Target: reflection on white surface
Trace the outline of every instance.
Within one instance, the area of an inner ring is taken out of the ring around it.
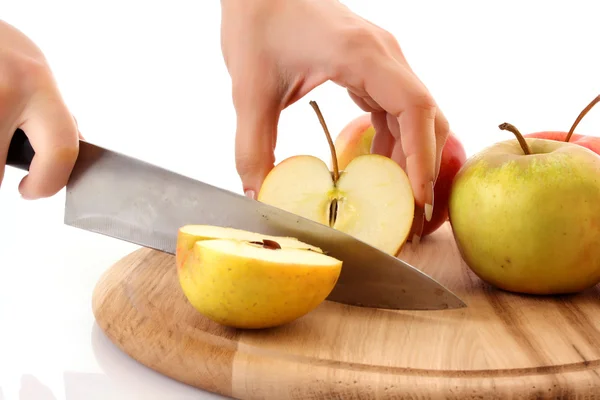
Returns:
[[[95,323],[91,307],[91,298],[98,279],[111,264],[138,247],[111,238],[72,228],[63,225],[64,192],[51,199],[25,203],[14,189],[23,174],[8,167],[0,191],[0,224],[2,243],[0,247],[0,351],[0,400],[159,400],[222,399],[222,397],[188,386],[159,374],[135,361],[114,346]]]
[[[27,374],[29,375],[23,375],[21,379],[21,384],[19,394],[19,400],[56,400],[56,397],[49,388],[42,383],[34,376]]]
[[[164,376],[142,365],[121,351],[107,338],[98,325],[94,324],[92,328],[91,342],[94,354],[103,373],[64,371],[64,396],[64,400],[75,400],[79,399],[94,400],[161,400],[165,399],[180,400],[204,399],[208,400],[229,398],[202,391]],[[33,374],[23,374],[20,379],[17,400],[59,400],[58,394]],[[4,395],[0,387],[0,400],[8,400]]]

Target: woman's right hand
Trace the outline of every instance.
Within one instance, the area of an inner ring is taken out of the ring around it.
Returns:
[[[67,182],[78,155],[80,135],[75,120],[65,104],[46,60],[39,48],[24,34],[9,24],[0,20],[0,160],[0,185],[4,175],[6,158],[11,140],[18,127],[25,132],[35,152],[28,174],[19,184],[19,190],[24,199],[34,199],[52,196],[62,189]]]
[[[222,48],[225,61],[232,80],[233,98],[237,116],[236,141],[236,165],[245,192],[251,196],[258,193],[265,177],[274,166],[278,119],[283,110],[326,81],[332,81],[345,88],[359,107],[369,112],[376,132],[373,143],[373,152],[392,158],[407,171],[419,211],[429,220],[434,210],[434,184],[440,167],[441,153],[450,130],[448,122],[429,92],[408,64],[397,41],[390,33],[357,15],[337,0],[222,0]],[[415,221],[422,224],[423,216],[419,216]],[[417,227],[415,231],[418,235],[421,230]]]

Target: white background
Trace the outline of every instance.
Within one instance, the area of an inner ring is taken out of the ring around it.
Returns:
[[[1,0],[0,17],[25,32],[43,49],[59,82],[63,94],[87,140],[231,190],[242,192],[234,163],[235,116],[230,97],[230,81],[220,53],[220,2],[199,0],[149,1]],[[510,133],[497,130],[500,122],[512,122],[523,132],[543,130],[568,130],[579,111],[600,92],[600,59],[598,43],[598,13],[592,1],[428,1],[344,0],[353,10],[395,34],[413,68],[432,92],[470,155],[494,141],[512,138]],[[121,399],[182,399],[212,398],[195,389],[174,382],[139,365],[115,349],[94,324],[89,298],[98,277],[110,264],[136,247],[62,225],[63,192],[49,200],[30,202],[21,201],[16,188],[23,173],[8,168],[0,195],[0,399],[70,400]],[[329,159],[327,144],[308,100],[317,100],[334,135],[350,120],[361,113],[342,88],[326,83],[282,113],[276,161],[301,152]],[[600,136],[600,109],[592,111],[579,126],[578,133]]]

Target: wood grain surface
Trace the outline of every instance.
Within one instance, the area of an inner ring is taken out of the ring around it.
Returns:
[[[282,327],[259,331],[240,331],[223,327],[203,317],[190,306],[178,285],[174,257],[148,249],[137,250],[112,266],[98,283],[93,298],[93,310],[98,323],[111,340],[123,351],[146,366],[174,379],[207,390],[240,399],[341,399],[595,399],[600,398],[600,305],[598,287],[574,296],[546,297],[523,296],[497,290],[483,283],[462,262],[447,223],[415,249],[408,243],[400,256],[451,289],[469,305],[465,309],[437,311],[392,311],[362,308],[326,302],[304,317]]]

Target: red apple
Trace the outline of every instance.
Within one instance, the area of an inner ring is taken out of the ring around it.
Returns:
[[[587,148],[600,155],[600,137],[583,135],[573,133],[576,127],[584,116],[587,114],[596,103],[600,102],[600,94],[585,107],[581,112],[573,124],[569,132],[561,131],[543,131],[522,135],[526,138],[537,138],[548,139],[558,141],[566,141],[567,137],[569,137],[569,142],[580,145]]]
[[[421,237],[431,234],[439,228],[448,218],[448,201],[454,177],[466,160],[466,154],[461,142],[454,134],[449,134],[442,153],[439,175],[434,186],[434,204],[432,217],[430,221],[425,221]],[[344,127],[336,138],[335,143],[339,169],[343,170],[352,159],[360,155],[370,153],[371,145],[375,132],[370,119],[370,114],[364,114],[353,119]]]
[[[600,137],[583,135],[581,134],[573,134],[570,138],[569,142],[580,145],[589,149],[600,155]],[[564,141],[569,133],[565,131],[541,131],[538,132],[522,135],[526,138],[537,138],[548,139],[558,141]]]

